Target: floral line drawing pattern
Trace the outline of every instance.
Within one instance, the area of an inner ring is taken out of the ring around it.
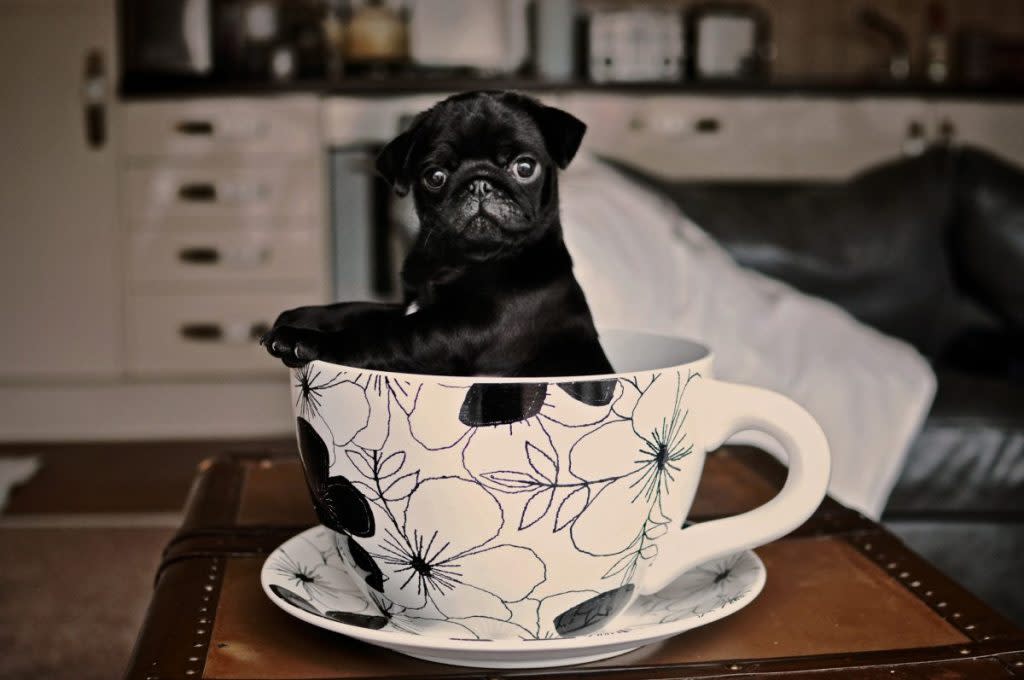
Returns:
[[[463,618],[476,614],[503,621],[511,619],[510,604],[523,600],[546,579],[547,566],[532,549],[511,544],[496,542],[504,521],[500,505],[488,491],[475,482],[457,477],[436,477],[419,481],[408,496],[404,517],[391,510],[392,501],[382,497],[383,506],[390,521],[371,556],[394,586],[388,590],[387,598],[409,610],[424,610],[446,618]],[[438,515],[458,512],[462,504],[472,508],[476,519],[471,530],[463,526],[460,531],[447,533],[442,522],[435,521]],[[518,564],[518,569],[510,576],[500,577],[501,565],[509,562]]]
[[[295,404],[300,416],[308,420],[314,417],[320,417],[323,404],[324,392],[345,382],[341,377],[340,372],[329,378],[325,378],[320,382],[322,372],[308,364],[295,371],[296,382],[295,386],[299,391]]]
[[[317,564],[303,564],[296,561],[285,550],[278,550],[268,566],[275,572],[287,578],[290,583],[304,592],[308,599],[321,603],[337,594],[337,591],[319,571],[325,565]]]
[[[656,623],[669,623],[688,617],[702,618],[715,611],[747,598],[764,568],[751,552],[745,551],[724,557],[698,566],[688,571],[664,590],[654,595],[641,597],[634,606],[654,619]]]
[[[545,518],[553,505],[557,491],[568,490],[557,504],[552,530],[557,533],[569,526],[584,510],[590,499],[590,483],[582,480],[570,481],[560,481],[560,467],[557,455],[548,450],[544,443],[536,444],[527,440],[524,445],[524,457],[530,470],[500,469],[482,473],[478,476],[486,486],[493,490],[508,494],[530,494],[525,503],[517,525],[519,530],[529,529]],[[543,424],[539,426],[547,438],[547,444],[552,443]]]
[[[577,549],[594,556],[616,556],[615,560],[604,574],[605,579],[618,576],[621,584],[630,583],[641,563],[653,561],[658,555],[657,541],[670,530],[672,514],[665,511],[664,503],[682,469],[682,461],[693,453],[694,445],[685,428],[689,410],[685,402],[687,389],[700,375],[691,371],[684,379],[681,373],[673,371],[659,374],[642,390],[637,386],[631,418],[607,423],[581,438],[569,453],[569,467],[574,475],[595,485],[602,485],[571,525],[571,536]],[[624,523],[639,527],[634,535],[618,535],[601,530],[611,519],[624,513],[630,518]]]
[[[544,622],[557,619],[560,611],[571,616],[566,603],[579,602],[581,597],[602,605],[600,595],[594,591],[570,591],[539,599],[528,598],[535,624],[528,629],[514,623],[481,616],[447,619],[406,609],[373,593],[367,598],[341,566],[342,557],[337,548],[341,537],[320,527],[305,532],[272,553],[264,567],[265,576],[269,576],[271,592],[282,601],[311,614],[349,625],[371,629],[470,641],[513,639],[540,641],[559,638],[558,633],[544,632]],[[582,633],[584,637],[615,635],[646,627],[663,625],[685,620],[699,620],[733,605],[751,600],[754,587],[764,576],[764,567],[749,550],[716,560],[692,569],[658,594],[641,597],[628,608],[616,629]],[[312,594],[294,578],[295,574],[315,575],[319,588]]]
[[[363,595],[379,612],[366,625],[387,621],[416,630],[449,622],[464,630],[470,618],[473,640],[486,636],[533,638],[595,628],[631,599],[638,570],[658,556],[658,542],[672,527],[671,496],[695,446],[687,430],[687,389],[700,374],[670,370],[638,377],[564,383],[498,383],[446,384],[344,369],[334,371],[316,362],[294,371],[297,432],[304,472],[321,523],[340,534],[332,553],[359,577]],[[588,592],[548,582],[548,566],[532,536],[538,533],[553,535],[580,559],[591,561],[594,571]],[[319,609],[325,596],[318,580],[326,566],[281,563],[278,574],[290,580],[279,585]]]
[[[345,411],[345,417],[339,420],[332,417],[330,420],[324,417],[324,411],[329,409],[330,402],[337,398],[346,399],[349,403],[361,393],[366,402],[365,392],[354,382],[344,377],[344,373],[340,371],[329,377],[313,364],[308,364],[296,370],[294,387],[296,391],[295,407],[299,417],[309,423],[319,421],[329,433],[332,446],[337,446],[339,437],[343,444],[348,442],[368,426],[370,409],[367,401],[364,408],[350,408]]]
[[[559,532],[569,526],[575,549],[595,557],[616,556],[604,577],[619,576],[622,584],[631,582],[641,562],[653,560],[658,554],[657,540],[668,532],[671,521],[662,504],[681,470],[681,462],[695,450],[685,428],[688,411],[684,404],[687,388],[700,375],[690,372],[684,379],[678,371],[659,374],[643,389],[636,383],[626,383],[611,415],[576,441],[569,453],[569,475],[562,475],[557,453],[545,426],[540,424],[547,441],[527,442],[523,446],[525,464],[518,469],[498,469],[481,472],[477,477],[490,488],[505,494],[528,494],[518,526],[521,531],[533,527],[556,505],[553,532]],[[609,521],[623,511],[631,514],[637,533],[625,536],[606,531]],[[555,505],[556,492],[567,490]]]

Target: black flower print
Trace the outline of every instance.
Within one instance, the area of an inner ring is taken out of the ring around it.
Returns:
[[[349,554],[355,567],[363,576],[366,583],[377,592],[383,592],[384,586],[384,577],[382,572],[377,564],[367,551],[355,541],[352,537],[348,537],[346,542]]]
[[[360,576],[365,583],[373,591],[364,591],[366,595],[376,602],[376,598],[379,593],[383,593],[384,576],[376,563],[366,550],[351,536],[335,533],[333,537],[333,551],[343,563],[349,568],[350,572]]]
[[[454,477],[424,479],[410,495],[403,524],[384,530],[374,556],[389,582],[387,597],[408,610],[434,609],[445,619],[481,616],[506,621],[512,616],[507,604],[524,600],[546,577],[546,567],[533,550],[513,544],[493,545],[503,525],[503,515],[497,500],[483,487],[472,481]],[[445,519],[459,513],[472,513],[472,522],[463,517],[458,531],[445,531]],[[508,564],[516,564],[518,568],[510,573],[504,568]]]
[[[279,549],[268,566],[272,571],[285,577],[290,585],[304,592],[309,600],[325,605],[328,601],[337,600],[343,595],[331,583],[331,578],[326,573],[328,566],[325,562],[315,563],[303,563],[296,560],[284,549]]]
[[[635,587],[632,583],[601,593],[574,606],[554,618],[554,627],[557,633],[564,636],[581,635],[592,632],[602,627],[629,604]]]
[[[695,608],[694,612],[699,614],[731,603],[743,595],[751,586],[763,567],[754,559],[748,550],[707,562],[690,570],[667,587],[663,597],[670,598],[677,603],[687,602],[694,603]]]
[[[462,423],[470,427],[490,426],[519,422],[538,415],[548,394],[549,385],[542,383],[478,383],[472,385],[466,395],[459,412],[459,418]],[[615,379],[594,381],[578,381],[559,383],[558,387],[573,398],[589,406],[605,406],[611,403],[617,383]]]
[[[532,622],[531,638],[536,640],[553,639],[562,637],[555,629],[555,621],[562,614],[600,594],[595,590],[570,590],[558,593],[550,594],[539,600],[530,601],[535,605],[535,612],[529,617]]]
[[[295,405],[301,417],[310,420],[316,417],[321,417],[321,413],[325,391],[338,386],[346,382],[341,373],[337,373],[332,376],[325,375],[323,371],[312,364],[308,364],[294,371],[296,398]]]
[[[320,611],[307,600],[294,592],[282,586],[275,584],[271,584],[270,588],[274,594],[293,606],[315,615],[321,615]]]
[[[576,476],[600,488],[592,497],[585,511],[575,520],[571,529],[574,542],[578,549],[593,555],[617,555],[631,548],[645,552],[643,559],[653,558],[657,551],[651,540],[664,533],[663,525],[669,521],[662,511],[661,499],[670,489],[683,459],[694,451],[685,429],[687,411],[683,405],[686,387],[697,375],[685,377],[674,371],[660,374],[639,396],[632,410],[632,420],[611,421],[582,437],[570,450],[570,470]],[[639,530],[633,535],[605,531],[610,521],[622,522],[624,517]]]
[[[708,614],[748,598],[758,581],[764,578],[764,568],[751,551],[743,551],[738,553],[704,563],[688,571],[658,593],[640,597],[637,602],[637,609],[649,620],[662,624],[692,617],[702,618]]]
[[[310,422],[316,422],[327,434],[331,444],[335,446],[344,446],[368,430],[371,410],[366,391],[362,386],[345,376],[344,371],[326,375],[316,364],[310,364],[294,371],[293,395],[298,416]]]
[[[374,518],[369,503],[360,491],[346,478],[340,475],[329,477],[330,453],[326,444],[310,423],[300,416],[297,421],[299,453],[308,487],[320,522],[333,530],[361,537],[368,537],[374,535]]]
[[[350,547],[359,545],[353,538],[319,528],[307,532],[277,549],[263,568],[273,600],[325,619],[367,629],[408,633],[442,639],[475,641],[518,639],[540,641],[608,632],[603,624],[621,608],[628,606],[624,627],[624,632],[689,620],[687,628],[708,617],[719,618],[749,603],[764,584],[764,566],[751,550],[709,561],[692,569],[656,594],[641,596],[629,605],[636,591],[632,583],[608,590],[570,590],[546,595],[538,600],[535,592],[516,602],[504,601],[516,614],[508,620],[475,613],[455,618],[428,607],[413,610],[396,603],[376,590],[364,590],[349,570],[340,568],[339,560],[353,565]]]
[[[752,551],[744,551],[700,564],[656,594],[641,596],[630,604],[636,588],[631,584],[601,592],[594,590],[572,590],[547,595],[538,600],[535,592],[516,602],[505,602],[516,612],[510,621],[476,613],[456,618],[426,607],[416,611],[395,603],[378,591],[362,589],[349,571],[340,567],[339,560],[352,564],[349,547],[358,545],[353,539],[316,527],[273,552],[263,569],[272,598],[328,620],[361,628],[414,634],[453,640],[503,640],[516,639],[539,641],[608,632],[604,625],[615,612],[629,605],[624,627],[628,632],[685,621],[693,622],[710,617],[716,619],[752,601],[766,580],[764,566]],[[322,588],[306,589],[311,582]]]
[[[610,404],[614,396],[617,383],[617,379],[607,379],[594,381],[578,381],[559,383],[558,387],[579,401],[592,406],[604,406]]]
[[[556,532],[564,531],[583,511],[591,499],[591,481],[568,474],[559,451],[566,451],[586,432],[612,420],[623,420],[611,412],[611,396],[622,393],[617,380],[587,382],[590,387],[575,395],[566,386],[571,384],[546,384],[540,414],[515,425],[473,428],[463,451],[463,468],[475,479],[490,489],[503,494],[524,494],[522,507],[508,508],[519,515],[518,528],[523,531],[534,527],[550,527]],[[526,455],[496,457],[493,452],[500,450],[512,452],[518,449]]]
[[[509,424],[525,420],[539,414],[547,392],[547,384],[521,383],[478,383],[472,385],[466,394],[459,412],[459,419],[465,426],[476,427]]]
[[[345,624],[375,630],[381,629],[388,625],[389,619],[383,616],[374,614],[355,613],[346,611],[332,610],[324,612],[323,616],[330,619]]]
[[[541,422],[551,422],[571,427],[583,427],[593,425],[606,419],[611,411],[610,403],[594,405],[580,400],[570,392],[553,384],[535,383],[495,384],[479,383],[471,386],[425,383],[416,387],[411,407],[407,411],[411,433],[416,442],[429,451],[440,451],[465,443],[479,432],[498,430],[511,434],[529,428],[536,430]],[[610,381],[613,393],[617,392],[617,381]]]
[[[683,428],[687,415],[680,407],[682,396],[682,390],[677,390],[672,415],[668,418],[663,418],[645,437],[641,435],[643,444],[639,450],[639,456],[634,462],[642,474],[630,484],[636,491],[634,501],[642,497],[649,502],[664,493],[668,493],[671,482],[675,482],[675,473],[680,472],[679,462],[693,451],[693,445],[686,442],[686,434]]]

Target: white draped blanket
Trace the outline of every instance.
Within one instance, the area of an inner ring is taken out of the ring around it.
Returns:
[[[560,185],[564,234],[576,266],[576,276],[585,290],[598,327],[643,329],[693,338],[713,348],[717,378],[775,389],[805,406],[820,423],[832,444],[833,468],[830,492],[839,500],[877,519],[900,471],[910,442],[918,431],[934,396],[935,378],[928,362],[908,345],[863,325],[832,303],[803,294],[782,283],[736,265],[727,253],[671,203],[596,160],[581,157],[564,173]],[[758,444],[776,454],[778,445],[757,433],[743,433],[732,441]]]

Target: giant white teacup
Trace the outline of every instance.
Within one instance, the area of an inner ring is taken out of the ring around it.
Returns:
[[[293,372],[293,398],[301,460],[319,519],[334,532],[341,559],[382,613],[381,622],[398,613],[403,621],[417,620],[418,630],[449,636],[461,627],[484,639],[554,637],[590,632],[608,623],[640,594],[656,592],[696,564],[766,543],[794,529],[814,511],[826,491],[830,456],[824,433],[808,413],[789,399],[767,390],[713,380],[711,353],[701,345],[674,337],[606,330],[600,340],[618,373],[599,376],[468,378],[370,371],[317,361]],[[784,488],[771,501],[747,513],[682,528],[700,479],[705,455],[738,431],[758,429],[777,439],[788,453],[789,473]]]

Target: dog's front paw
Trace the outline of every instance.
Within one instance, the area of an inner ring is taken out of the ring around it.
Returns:
[[[290,326],[276,326],[260,338],[260,344],[264,346],[271,355],[279,359],[287,366],[291,368],[297,368],[321,357],[324,343],[324,334],[320,331]]]

